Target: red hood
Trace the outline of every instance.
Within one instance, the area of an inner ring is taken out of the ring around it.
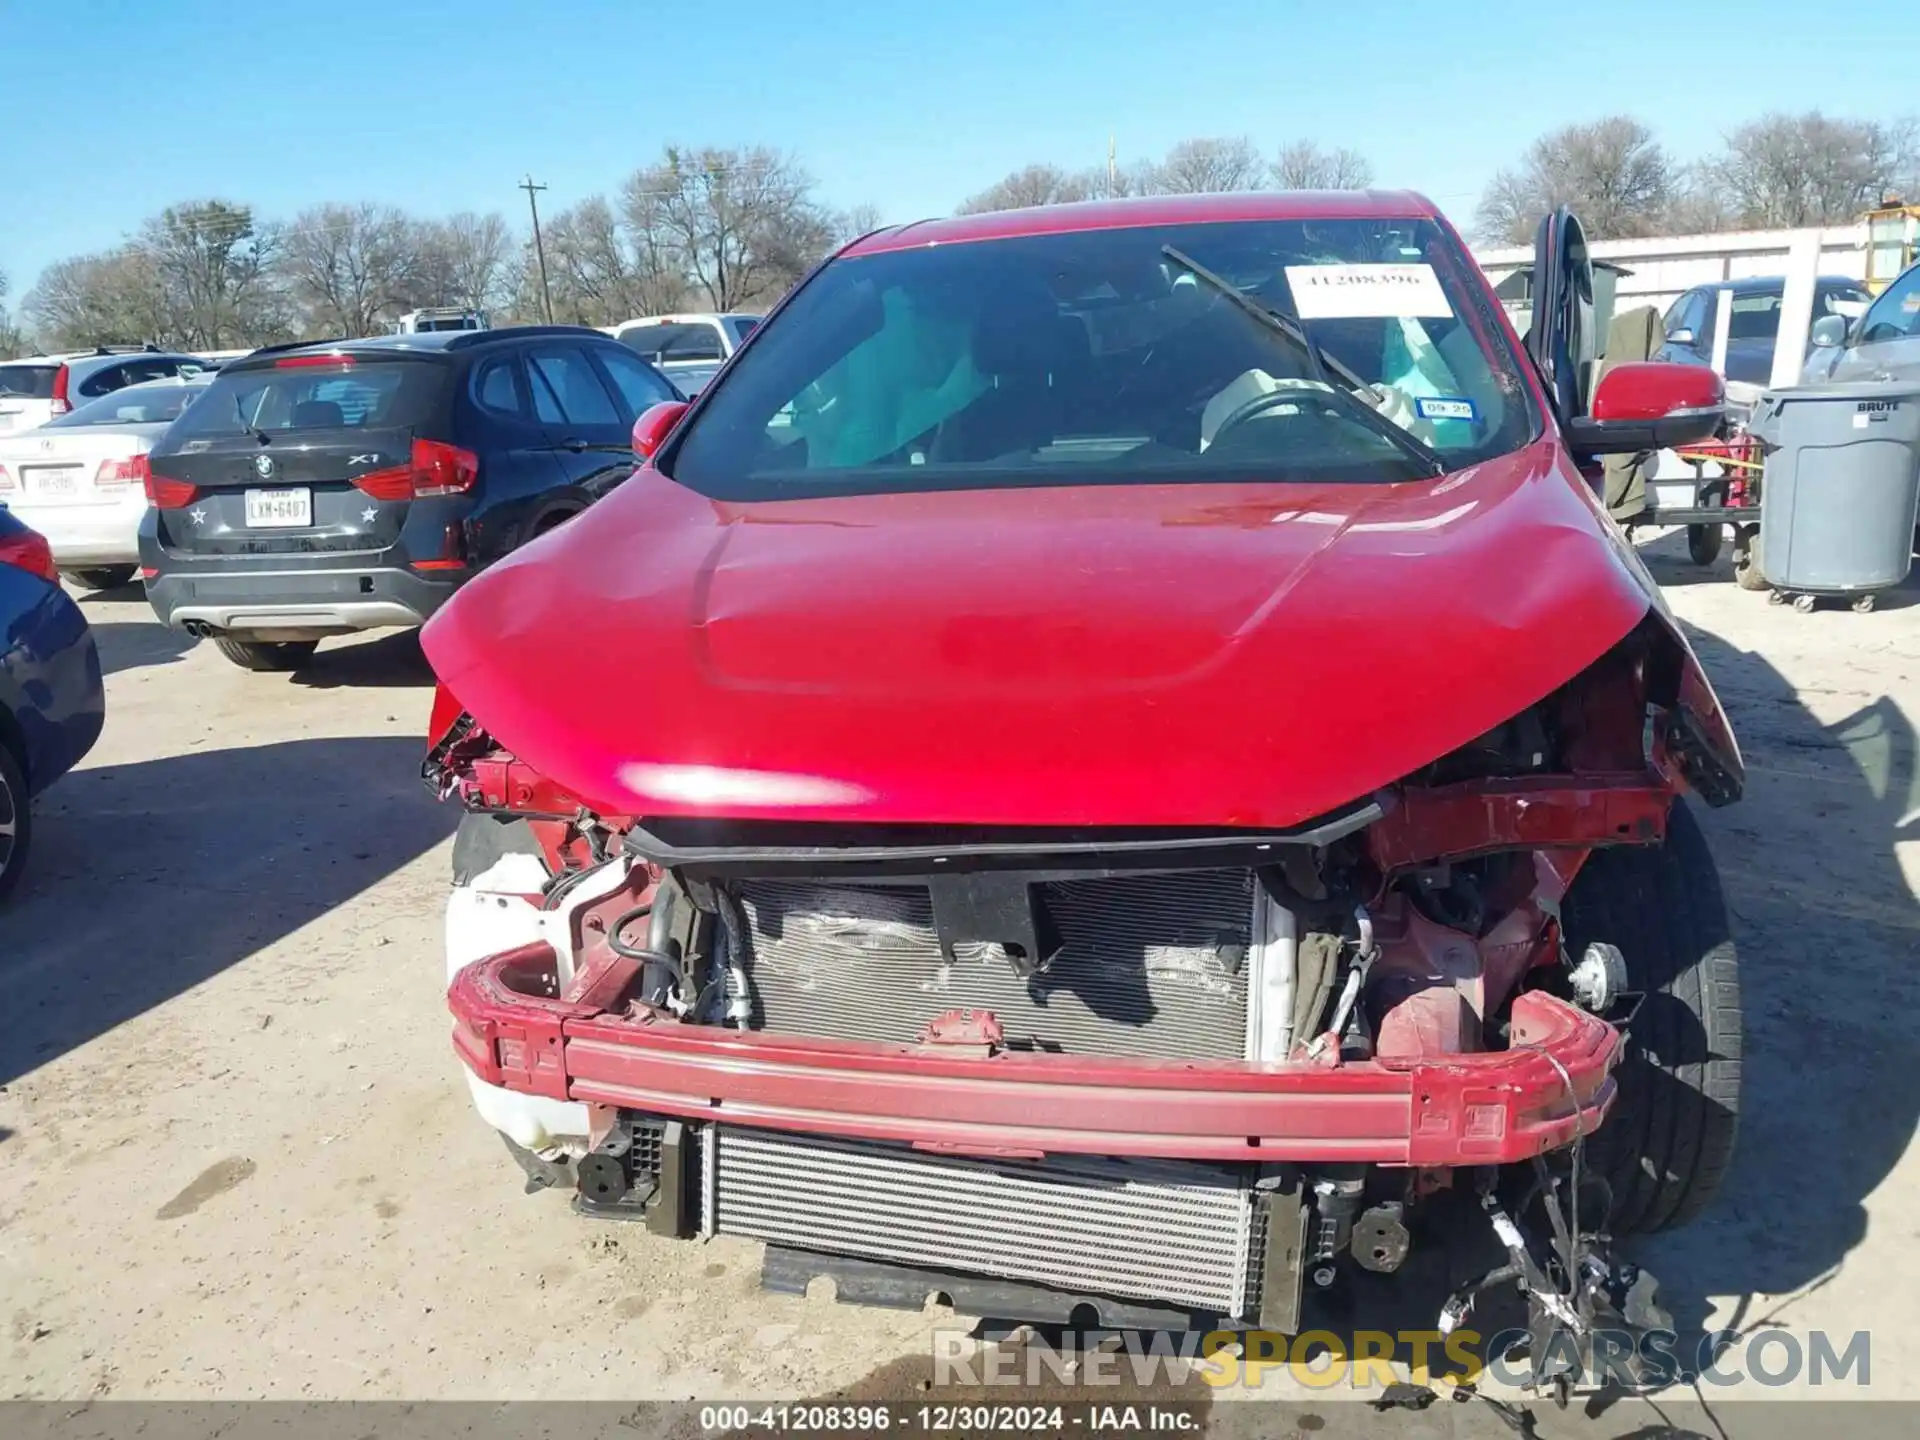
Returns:
[[[478,576],[426,627],[424,646],[439,677],[487,729],[521,759],[605,813],[1049,826],[1287,826],[1346,804],[1471,740],[1575,676],[1645,616],[1653,587],[1550,441],[1436,482],[1393,486],[1125,485],[859,497],[744,504],[712,502],[647,469],[587,513]]]

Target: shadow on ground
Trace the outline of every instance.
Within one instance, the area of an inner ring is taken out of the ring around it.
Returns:
[[[1731,539],[1727,539],[1712,566],[1697,566],[1687,554],[1685,529],[1635,532],[1634,540],[1651,573],[1663,588],[1670,589],[1702,585],[1734,585],[1731,555]],[[1874,608],[1880,611],[1894,611],[1920,604],[1920,572],[1910,573],[1900,585],[1875,593]],[[1820,608],[1846,609],[1848,602],[1843,598],[1827,597],[1816,602]],[[1752,599],[1755,604],[1770,603],[1766,592],[1753,592]]]
[[[146,600],[144,583],[137,578],[123,585],[103,590],[84,590],[70,587],[70,592],[81,606],[88,607],[103,604],[130,603],[144,605]]]
[[[0,964],[0,1085],[198,984],[367,889],[450,834],[454,810],[436,804],[417,780],[421,745],[411,736],[295,740],[269,746],[207,751],[75,772],[45,794],[36,815],[35,851],[22,889],[7,912]]]
[[[93,619],[91,629],[101,661],[103,675],[110,675],[149,666],[169,664],[179,660],[199,642],[183,631],[164,626],[149,617],[147,621]]]
[[[323,642],[312,658],[290,677],[294,684],[312,688],[350,688],[417,687],[433,685],[433,675],[421,648],[418,630],[403,630],[365,639]]]
[[[1646,1262],[1662,1276],[1682,1325],[1704,1319],[1703,1295],[1744,1295],[1725,1323],[1736,1330],[1796,1320],[1794,1299],[1831,1281],[1868,1230],[1865,1202],[1911,1145],[1920,1113],[1920,1089],[1912,1084],[1912,1017],[1920,992],[1911,958],[1920,941],[1920,908],[1897,860],[1896,843],[1920,837],[1920,740],[1909,717],[1888,697],[1873,700],[1824,726],[1765,658],[1695,628],[1689,633],[1736,725],[1750,770],[1745,801],[1707,817],[1739,944],[1747,1039],[1740,1140],[1719,1204],[1693,1226],[1643,1244]]]

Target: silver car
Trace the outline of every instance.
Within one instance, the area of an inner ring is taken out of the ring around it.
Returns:
[[[1816,320],[1811,329],[1812,351],[1802,374],[1802,383],[1880,379],[1920,379],[1920,262],[1900,274],[1850,327],[1843,316],[1831,315]]]

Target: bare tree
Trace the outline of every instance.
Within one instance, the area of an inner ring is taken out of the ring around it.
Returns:
[[[271,268],[279,242],[276,229],[257,225],[251,208],[217,199],[172,206],[143,224],[131,248],[144,256],[160,289],[167,320],[163,336],[169,343],[199,349],[217,349],[264,343],[286,334],[288,316],[273,283]]]
[[[500,215],[463,212],[442,221],[421,222],[416,236],[421,251],[420,276],[426,303],[454,305],[490,313],[509,302],[517,276],[513,273],[517,247],[505,221]]]
[[[845,243],[882,227],[884,222],[877,207],[870,204],[860,204],[834,216],[834,237],[837,243]]]
[[[1232,192],[1256,189],[1265,181],[1267,169],[1251,139],[1243,138],[1191,138],[1175,144],[1164,160],[1150,167],[1144,178],[1147,189],[1163,194]]]
[[[1646,125],[1628,116],[1615,116],[1567,127],[1535,140],[1517,168],[1501,171],[1491,183],[1477,211],[1477,229],[1485,239],[1520,244],[1531,238],[1540,216],[1560,204],[1572,206],[1593,238],[1633,237],[1657,230],[1673,193],[1673,165]]]
[[[25,353],[29,348],[29,339],[12,319],[4,302],[9,292],[9,281],[4,271],[0,271],[0,359],[10,358]]]
[[[685,277],[656,236],[624,225],[604,198],[595,196],[559,213],[543,228],[555,317],[572,323],[610,325],[636,316],[679,309],[689,298]],[[528,285],[538,287],[537,272],[527,266]],[[538,308],[518,307],[521,314],[538,314]]]
[[[1741,224],[1737,209],[1721,187],[1711,164],[1694,164],[1675,173],[1668,205],[1660,224],[1662,233],[1679,235],[1715,233],[1736,228]]]
[[[691,150],[669,145],[661,161],[633,174],[622,189],[623,215],[642,259],[657,254],[693,283],[715,310],[728,310],[771,300],[783,292],[829,249],[834,235],[833,217],[814,199],[812,178],[792,159],[766,147]]]
[[[1799,115],[1770,113],[1728,134],[1724,150],[1707,169],[1742,224],[1759,228],[1784,228],[1848,222],[1880,202],[1885,193],[1905,191],[1920,179],[1920,134],[1911,118],[1888,123],[1837,119],[1812,111]]]
[[[1281,190],[1346,190],[1365,189],[1373,180],[1372,164],[1357,151],[1347,148],[1324,149],[1314,140],[1299,140],[1286,145],[1280,150],[1271,172],[1272,183]]]
[[[23,301],[23,311],[35,326],[38,341],[52,349],[88,348],[99,345],[173,341],[173,319],[168,310],[164,288],[150,255],[131,246],[95,255],[71,257],[48,266]]]
[[[305,308],[307,333],[361,336],[386,331],[397,316],[418,303],[423,287],[420,238],[415,222],[395,207],[366,203],[355,205],[336,203],[317,206],[301,213],[285,233],[280,272],[291,296]]]
[[[1070,203],[1096,198],[1098,180],[1105,179],[1105,172],[1071,172],[1052,164],[1034,164],[1019,170],[963,201],[958,213],[969,214]]]

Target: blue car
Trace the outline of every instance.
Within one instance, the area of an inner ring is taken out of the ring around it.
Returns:
[[[60,588],[47,541],[0,505],[0,902],[4,902],[18,882],[29,851],[32,832],[30,800],[82,759],[97,740],[105,717],[101,663],[85,616]]]

